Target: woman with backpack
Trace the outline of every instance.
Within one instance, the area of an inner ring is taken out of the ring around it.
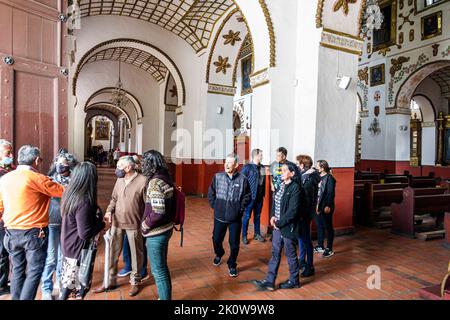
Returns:
[[[145,238],[145,242],[150,263],[152,274],[156,284],[159,297],[160,300],[171,300],[172,296],[172,286],[170,273],[167,262],[168,244],[173,232],[176,207],[175,188],[173,181],[169,173],[167,164],[159,151],[151,150],[144,153],[142,163],[142,174],[148,178],[149,182],[146,194],[145,209],[144,218],[141,227],[142,234]]]

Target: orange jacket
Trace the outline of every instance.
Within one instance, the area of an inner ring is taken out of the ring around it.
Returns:
[[[64,190],[62,186],[54,182],[48,177],[39,173],[19,166],[17,170],[11,172],[3,176],[0,180],[0,211],[6,228],[26,230],[34,228],[39,228],[48,227],[49,219],[48,211],[51,197],[61,198]]]

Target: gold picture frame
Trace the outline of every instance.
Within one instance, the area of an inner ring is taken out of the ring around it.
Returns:
[[[425,16],[421,18],[421,30],[422,40],[426,40],[437,36],[442,35],[442,11],[438,11],[431,14]]]
[[[372,51],[376,52],[382,49],[392,46],[396,44],[397,34],[397,0],[385,0],[387,1],[382,1],[379,5],[381,11],[384,17],[382,26],[379,30],[375,30],[373,34],[372,41],[373,47]],[[390,23],[388,28],[386,28],[386,23]]]
[[[252,61],[252,55],[246,57],[241,60],[241,80],[242,78],[241,85],[241,96],[248,94],[253,92],[250,81],[250,76],[253,72]]]
[[[109,140],[110,138],[110,122],[106,120],[96,120],[95,123],[95,140]]]
[[[370,78],[370,86],[372,87],[384,84],[385,82],[385,63],[370,67],[370,74],[369,72]]]

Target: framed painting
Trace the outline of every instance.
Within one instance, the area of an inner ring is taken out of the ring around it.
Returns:
[[[110,124],[108,121],[104,120],[96,120],[95,123],[95,140],[109,140],[110,138]]]
[[[251,55],[241,60],[241,70],[242,78],[241,95],[245,95],[252,92],[252,89],[250,81],[250,76],[252,73],[252,57]]]
[[[385,82],[385,64],[379,64],[381,65],[377,65],[370,68],[370,86],[372,87],[384,84]]]
[[[429,39],[442,34],[442,11],[438,11],[426,16],[425,16],[421,18],[421,26],[422,40],[424,40]]]
[[[373,30],[373,52],[375,52],[385,48],[396,44],[397,4],[397,0],[389,0],[385,1],[382,1],[379,6],[384,18],[380,30]]]
[[[445,137],[444,142],[445,146],[444,153],[444,162],[448,165],[450,165],[450,128],[446,128],[445,133]]]

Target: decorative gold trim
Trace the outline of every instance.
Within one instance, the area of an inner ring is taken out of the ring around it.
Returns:
[[[259,2],[263,11],[268,29],[270,40],[270,67],[275,67],[276,65],[276,45],[274,28],[270,14],[267,5],[264,0],[259,0]]]
[[[269,81],[271,80],[266,80],[264,81],[253,86],[252,85],[252,89],[254,89],[265,85],[271,82]]]
[[[388,115],[394,115],[398,114],[405,115],[411,115],[411,111],[410,109],[402,108],[386,108],[385,114]]]
[[[353,50],[345,48],[342,48],[337,46],[331,45],[322,42],[321,41],[320,46],[339,51],[344,52],[361,56],[362,55],[362,51]]]
[[[438,11],[434,12],[421,18],[421,40],[425,40],[429,39],[442,35],[442,11]],[[425,36],[424,33],[424,21],[426,18],[437,15],[438,23],[438,30],[436,33]]]
[[[241,46],[235,61],[233,69],[233,71],[232,82],[234,87],[236,85],[237,77],[237,68],[240,60],[245,58],[249,56],[248,55],[244,56],[241,59],[242,51],[244,50],[245,44],[248,42],[246,41],[251,41],[251,47],[252,51],[249,55],[253,56],[252,57],[252,68],[254,68],[254,56],[253,41],[251,37],[250,33],[248,33],[245,38]]]
[[[235,94],[223,92],[211,90],[208,90],[207,92],[212,94],[216,94],[228,96],[233,96],[234,98]]]
[[[236,87],[234,86],[225,85],[213,83],[209,83],[210,86],[218,86],[227,88],[236,89]]]
[[[266,68],[262,69],[251,74],[250,77],[254,77],[255,76],[263,73],[269,70],[267,69],[269,68]]]
[[[179,108],[177,108],[176,112],[176,116],[182,115],[183,113],[182,109],[181,108],[180,106]]]
[[[349,10],[349,4],[353,4],[357,3],[357,0],[334,0],[336,1],[333,7],[333,11],[336,12],[340,10],[342,7],[343,12],[345,16],[348,16]]]
[[[318,0],[318,4],[316,12],[316,28],[320,28],[323,27],[322,20],[323,9],[324,3],[325,0]]]
[[[363,38],[342,32],[326,28],[323,28],[323,32],[325,32],[341,36],[349,38],[360,41],[364,41],[364,39]]]
[[[182,84],[183,95],[182,100],[184,105],[186,102],[186,91],[184,81],[182,75],[174,61],[163,51],[157,47],[147,42],[139,40],[128,38],[119,38],[117,39],[109,40],[98,44],[86,52],[80,60],[77,67],[75,74],[73,78],[72,89],[72,95],[76,97],[76,90],[78,78],[81,71],[84,66],[84,63],[91,54],[101,47],[120,42],[128,42],[135,43],[147,46],[155,50],[161,54],[168,59],[175,69],[179,77]]]
[[[360,35],[362,31],[363,18],[365,10],[366,10],[366,4],[367,4],[366,0],[362,0],[361,4],[361,8],[360,9],[358,21],[359,21],[358,30],[358,34]]]
[[[167,104],[165,106],[165,111],[170,112],[175,112],[177,110],[178,106],[177,105],[173,105]]]

